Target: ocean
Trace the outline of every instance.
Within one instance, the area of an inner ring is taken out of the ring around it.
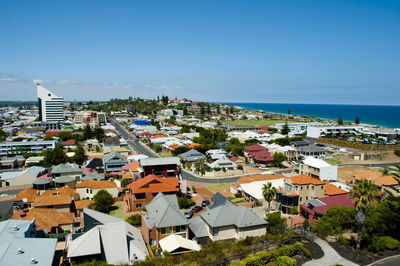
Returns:
[[[354,122],[357,116],[359,118],[361,123],[375,125],[377,125],[388,128],[400,128],[400,106],[370,105],[349,105],[327,104],[303,104],[281,103],[223,103],[226,104],[242,107],[246,109],[259,110],[269,112],[287,114],[289,108],[292,115],[300,115],[337,120],[341,114],[344,121]]]

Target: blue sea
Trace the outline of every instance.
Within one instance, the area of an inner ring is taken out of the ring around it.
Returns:
[[[280,103],[223,103],[226,104],[242,107],[246,109],[261,110],[267,112],[287,114],[289,109],[291,110],[291,114],[296,115],[300,115],[337,120],[341,114],[343,119],[345,121],[354,122],[357,116],[359,117],[361,123],[376,125],[389,128],[400,128],[400,106],[370,105],[349,105],[327,104],[302,104]]]

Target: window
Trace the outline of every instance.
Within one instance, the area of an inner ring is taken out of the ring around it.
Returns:
[[[312,187],[313,192],[315,187],[313,186],[312,186]]]
[[[302,201],[302,197],[300,197],[300,201]]]
[[[321,186],[321,189],[324,189],[324,186]]]
[[[297,193],[298,189],[298,186],[295,186],[295,190]]]
[[[300,189],[301,190],[304,188],[301,186]]]
[[[176,226],[176,233],[186,232],[186,226],[184,225],[180,225],[182,226]]]
[[[87,193],[89,193],[89,189],[87,187],[86,192]]]
[[[142,204],[136,204],[136,208],[141,208],[142,206]]]
[[[307,186],[307,191],[309,188],[309,186]]]
[[[211,228],[210,227],[211,233],[213,236],[217,236],[219,231],[218,228]]]
[[[165,228],[161,228],[161,234],[164,235],[171,234],[172,232],[172,227],[163,227]]]
[[[308,196],[306,196],[306,200],[308,200]]]

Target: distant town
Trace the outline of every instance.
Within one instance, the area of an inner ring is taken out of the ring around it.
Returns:
[[[37,99],[30,103],[3,103],[0,112],[0,265],[288,265],[367,265],[386,257],[400,254],[400,129],[391,129],[360,123],[358,118],[352,123],[339,119],[331,120],[290,114],[280,114],[245,109],[231,105],[159,96],[155,99],[127,98],[100,102],[64,101],[63,97],[37,83]]]

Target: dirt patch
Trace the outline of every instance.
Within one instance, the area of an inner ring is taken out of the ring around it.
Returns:
[[[367,167],[361,166],[348,166],[344,167],[339,167],[338,170],[338,181],[341,182],[345,183],[350,182],[353,180],[353,176],[361,173],[370,172],[378,172],[375,170],[373,170]]]
[[[360,255],[358,260],[355,259],[355,252],[353,248],[348,246],[345,246],[337,242],[328,242],[341,256],[348,260],[361,265],[367,265],[383,258],[391,256],[400,254],[400,250],[385,250],[384,254],[382,255],[378,255],[371,252],[366,251],[362,251]]]
[[[324,253],[320,246],[314,242],[307,242],[303,243],[304,247],[312,254],[312,258],[315,259],[319,259],[323,257],[324,255]]]

